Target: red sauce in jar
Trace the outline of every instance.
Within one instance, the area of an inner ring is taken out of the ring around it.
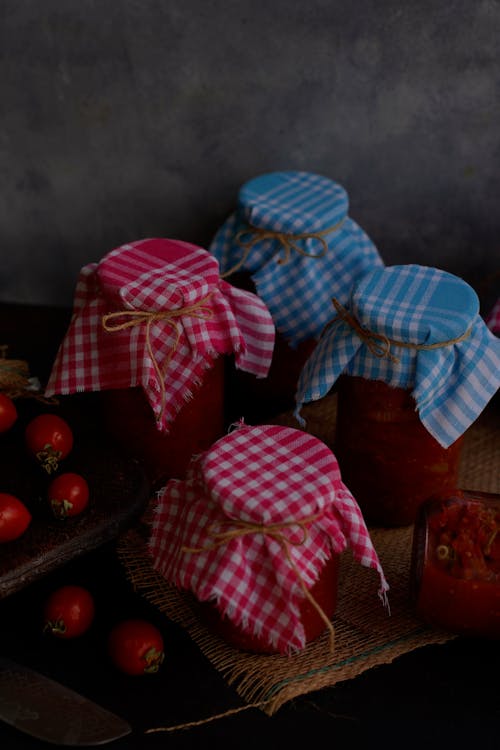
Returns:
[[[107,390],[102,392],[102,407],[107,431],[129,454],[141,461],[151,482],[172,478],[184,479],[191,456],[205,450],[224,434],[224,379],[225,357],[219,355],[211,369],[207,370],[202,384],[180,410],[167,433],[160,432],[157,428],[153,412],[142,388],[138,387],[126,389]]]
[[[272,646],[261,638],[246,633],[236,626],[227,617],[223,617],[212,602],[198,602],[199,613],[201,618],[208,628],[219,636],[227,643],[235,648],[245,651],[262,654],[270,654],[279,653]],[[324,565],[316,582],[309,592],[328,618],[332,619],[336,610],[338,587],[339,556],[334,554]],[[306,644],[319,637],[326,629],[325,622],[308,598],[304,598],[300,607],[300,614],[305,633]]]
[[[428,623],[460,634],[496,638],[500,638],[500,496],[487,493],[457,492],[446,500],[435,500],[425,503],[415,527],[412,560],[412,596],[417,616]]]
[[[335,452],[344,482],[355,497],[368,523],[392,527],[408,525],[415,521],[419,507],[429,497],[449,495],[457,486],[463,436],[447,448],[443,448],[420,422],[414,400],[409,390],[390,386],[383,382],[355,376],[342,375],[337,382],[338,403],[335,442]]]

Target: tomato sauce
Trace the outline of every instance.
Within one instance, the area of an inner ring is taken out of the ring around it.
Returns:
[[[458,492],[445,500],[431,500],[423,506],[414,532],[411,579],[412,583],[412,598],[417,616],[429,624],[464,635],[500,638],[500,496],[487,493]]]
[[[343,374],[337,381],[338,406],[334,449],[344,482],[355,497],[367,522],[376,525],[395,527],[413,524],[422,503],[430,497],[447,495],[457,487],[459,466],[463,436],[448,448],[443,448],[425,428],[419,419],[414,400],[409,390],[390,386],[383,382]]]
[[[245,651],[262,654],[268,654],[279,653],[273,647],[262,638],[244,632],[228,619],[221,614],[214,604],[210,602],[198,602],[200,617],[209,629],[233,647]],[[311,588],[309,593],[331,621],[337,607],[338,584],[339,556],[334,554],[324,565],[316,582]],[[305,640],[306,644],[318,638],[326,629],[325,622],[311,602],[305,597],[300,605],[300,617],[305,633]]]
[[[224,434],[224,380],[225,356],[220,356],[214,360],[213,367],[206,371],[203,382],[182,408],[166,433],[160,432],[157,428],[153,412],[144,392],[140,387],[102,391],[102,408],[107,431],[128,454],[140,460],[152,482],[158,482],[171,478],[183,479],[192,455],[206,450]]]

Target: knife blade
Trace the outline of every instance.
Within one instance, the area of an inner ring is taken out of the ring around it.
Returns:
[[[89,746],[105,744],[129,734],[132,730],[130,725],[121,718],[71,689],[44,675],[4,657],[0,657],[0,719],[24,733],[53,744],[72,746],[84,745]]]

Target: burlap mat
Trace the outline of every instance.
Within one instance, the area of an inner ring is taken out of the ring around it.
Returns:
[[[413,526],[399,529],[370,528],[370,533],[390,586],[389,597],[391,613],[387,613],[377,596],[378,577],[375,572],[356,563],[347,551],[341,558],[338,607],[333,622],[335,630],[335,650],[330,654],[327,632],[300,653],[292,656],[260,656],[235,650],[210,633],[199,620],[190,595],[176,590],[152,569],[143,538],[136,528],[120,539],[118,553],[133,587],[168,617],[185,628],[206,657],[247,704],[256,704],[270,716],[290,699],[355,677],[371,667],[392,662],[397,657],[424,645],[443,643],[457,636],[424,625],[413,616],[409,592],[409,580]],[[500,493],[500,416],[494,407],[484,412],[467,433],[462,458],[460,485],[463,489]],[[302,412],[307,421],[305,429],[332,446],[336,409],[335,395],[307,406]],[[272,422],[298,428],[293,415],[287,413]]]

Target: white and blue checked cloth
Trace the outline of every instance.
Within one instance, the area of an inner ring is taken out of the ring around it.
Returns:
[[[297,387],[295,416],[304,424],[300,411],[304,403],[317,400],[325,396],[342,373],[385,382],[390,385],[411,390],[422,423],[433,437],[446,449],[471,425],[500,387],[500,341],[488,328],[479,314],[479,301],[476,293],[463,279],[439,269],[412,264],[389,266],[369,272],[353,287],[347,311],[365,331],[358,331],[346,320],[342,310],[333,319],[301,371]],[[368,331],[379,336],[375,338],[369,336]],[[400,341],[410,346],[401,346]]]
[[[250,273],[258,294],[269,310],[277,330],[293,349],[305,340],[318,339],[324,326],[331,317],[331,298],[335,295],[341,302],[347,299],[353,282],[366,272],[384,265],[377,249],[369,237],[348,215],[348,197],[344,188],[329,178],[306,172],[288,171],[264,174],[245,183],[239,190],[236,210],[218,230],[208,249],[218,259],[222,278],[230,281],[234,268]]]

